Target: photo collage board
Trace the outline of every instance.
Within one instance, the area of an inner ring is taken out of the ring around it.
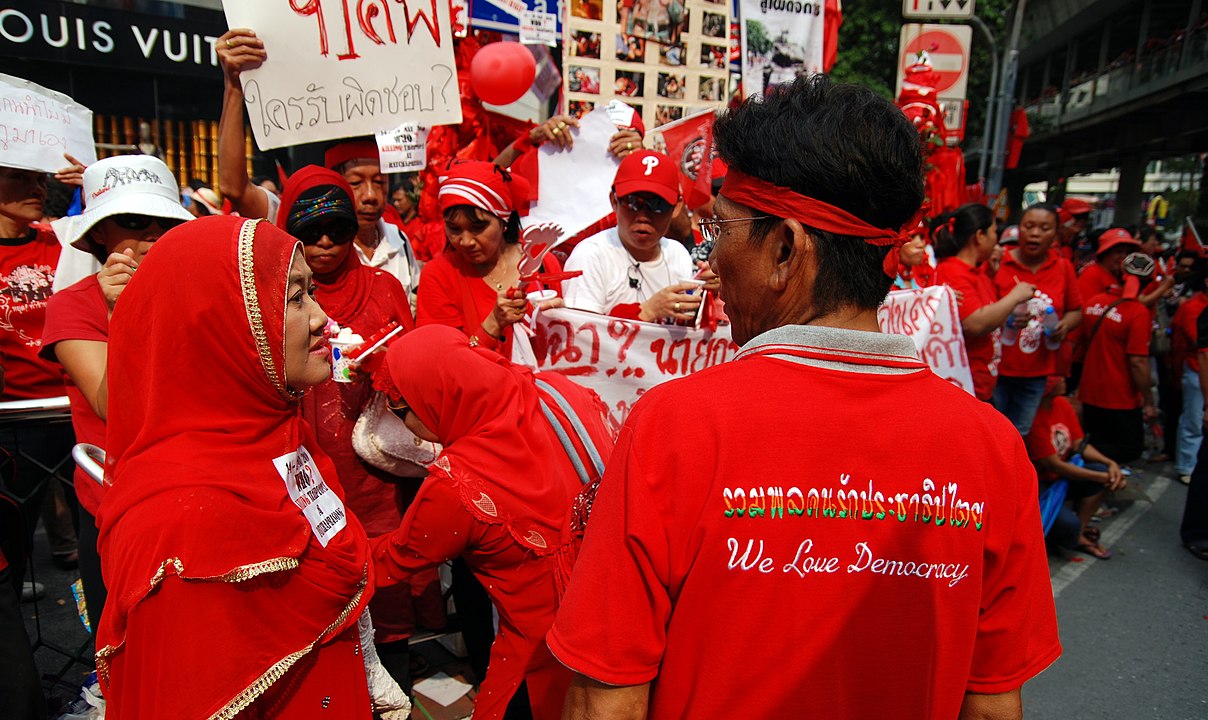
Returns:
[[[564,25],[563,81],[568,113],[579,116],[616,98],[636,108],[648,130],[705,109],[723,108],[730,94],[730,2],[726,0],[569,0]]]

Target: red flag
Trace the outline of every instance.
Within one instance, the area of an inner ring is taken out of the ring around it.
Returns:
[[[713,127],[714,115],[713,110],[707,110],[656,128],[662,134],[668,154],[677,164],[681,174],[680,185],[685,204],[691,210],[707,203],[711,199]]]
[[[1180,244],[1180,251],[1189,251],[1198,253],[1203,257],[1208,255],[1195,225],[1191,218],[1186,218]]]

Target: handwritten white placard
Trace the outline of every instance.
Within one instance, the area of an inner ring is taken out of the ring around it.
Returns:
[[[416,172],[424,169],[427,163],[426,146],[429,129],[414,123],[405,123],[392,130],[376,133],[376,139],[378,146],[381,171],[385,173]]]
[[[557,22],[557,16],[552,13],[525,10],[521,15],[520,34],[520,42],[524,44],[542,44],[552,47],[556,47],[558,43]]]
[[[443,0],[286,0],[224,0],[224,8],[230,28],[252,28],[264,42],[269,59],[259,68],[241,74],[247,109],[257,143],[261,150],[354,136],[371,135],[410,121],[425,126],[460,123],[462,119],[447,2]]]
[[[69,153],[86,165],[97,161],[92,130],[93,112],[68,96],[14,76],[0,74],[0,156],[7,167],[47,172],[54,172],[68,165],[63,153]]]

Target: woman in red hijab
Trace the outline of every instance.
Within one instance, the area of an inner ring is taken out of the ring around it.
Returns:
[[[512,175],[490,162],[453,162],[442,177],[438,197],[443,214],[448,248],[426,265],[417,298],[417,320],[419,325],[440,324],[460,329],[478,345],[497,351],[505,357],[511,358],[512,326],[523,318],[527,304],[523,294],[516,290],[519,280],[519,263],[522,257],[520,217],[527,214],[530,186],[522,177]],[[547,255],[546,270],[556,272],[562,269]]]
[[[593,393],[552,372],[535,375],[488,350],[472,346],[465,334],[448,327],[421,327],[392,345],[385,359],[397,411],[416,435],[441,442],[444,448],[397,531],[372,541],[378,586],[385,587],[452,558],[463,557],[484,587],[498,612],[498,632],[492,648],[489,668],[476,700],[475,719],[502,718],[510,699],[524,680],[535,720],[559,718],[570,673],[550,655],[544,641],[557,607],[559,578],[568,577],[574,549],[575,507],[579,518],[613,442],[603,403]],[[574,448],[567,451],[559,434]]]
[[[336,471],[298,410],[302,392],[329,377],[329,346],[322,332],[328,320],[313,298],[310,274],[297,241],[263,221],[223,216],[199,219],[164,234],[133,276],[110,323],[106,477],[111,484],[99,509],[99,548],[110,595],[97,635],[97,666],[110,718],[223,717],[370,718],[370,703],[356,625],[373,592],[366,533],[347,509]]]
[[[306,166],[287,179],[276,224],[301,241],[306,262],[313,273],[316,301],[333,321],[366,339],[392,322],[410,330],[415,327],[406,293],[400,282],[390,273],[361,264],[352,243],[358,228],[352,189],[341,174],[316,166]],[[385,471],[363,462],[353,449],[352,434],[357,420],[375,393],[366,373],[350,382],[337,382],[329,378],[312,389],[301,401],[303,417],[314,427],[319,447],[331,458],[348,497],[348,504],[371,538],[397,529],[417,483],[403,483]],[[388,670],[405,689],[410,688],[408,639],[415,631],[415,615],[410,587],[402,585],[376,597],[372,606],[377,633],[378,650]],[[445,624],[436,573],[417,579],[416,588],[431,587],[427,626],[439,627]]]

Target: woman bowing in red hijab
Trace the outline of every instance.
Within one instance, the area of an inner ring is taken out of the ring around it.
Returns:
[[[297,241],[265,222],[215,216],[194,221],[164,234],[131,280],[111,321],[106,475],[111,484],[99,511],[99,548],[110,596],[97,636],[97,664],[110,718],[216,717],[370,718],[370,701],[356,625],[372,594],[373,583],[365,531],[346,507],[337,472],[297,407],[303,391],[329,378],[329,346],[322,333],[328,320],[312,297],[311,275]]]
[[[276,224],[301,241],[306,262],[314,275],[315,299],[331,319],[365,339],[394,322],[409,330],[415,327],[406,293],[400,282],[390,273],[363,265],[352,247],[358,228],[352,189],[341,174],[316,166],[306,166],[287,179]],[[371,538],[397,529],[418,483],[401,483],[392,475],[361,460],[353,449],[352,436],[357,420],[374,395],[367,373],[342,383],[329,378],[315,387],[301,401],[303,416],[314,426],[319,447],[331,458],[347,495],[348,504]],[[372,606],[377,633],[378,650],[388,670],[405,689],[410,688],[408,639],[415,631],[415,614],[410,587],[401,585],[377,596]],[[427,625],[438,628],[445,623],[436,572],[416,579],[416,587],[431,587]]]
[[[385,587],[447,560],[463,556],[498,611],[498,631],[490,653],[490,663],[476,700],[475,719],[501,718],[522,681],[526,683],[534,719],[559,719],[570,673],[550,654],[544,640],[557,608],[559,580],[569,576],[577,533],[585,519],[584,506],[614,442],[600,398],[556,373],[533,374],[486,349],[472,346],[466,335],[449,327],[420,327],[391,346],[386,359],[394,407],[415,434],[445,446],[397,531],[372,541],[378,587]]]

